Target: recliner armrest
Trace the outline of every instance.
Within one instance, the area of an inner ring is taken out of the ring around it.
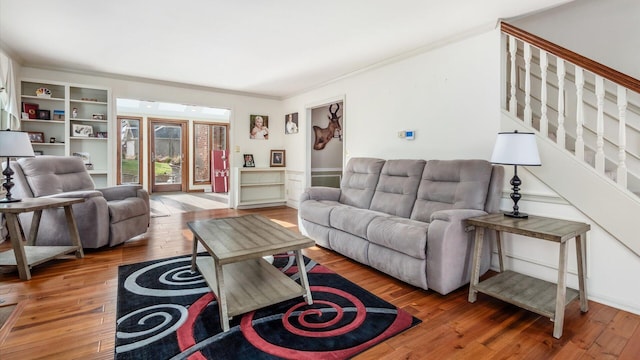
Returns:
[[[97,190],[80,190],[78,191],[73,191],[55,194],[44,196],[41,198],[82,198],[87,199],[95,197],[103,197],[102,193]]]
[[[320,200],[339,201],[342,189],[338,188],[319,186],[315,186],[306,189],[301,195],[300,202],[308,200]]]
[[[139,197],[138,194],[139,190],[143,190],[141,185],[120,185],[116,186],[98,189],[95,190],[99,190],[107,201],[120,200],[132,197]]]

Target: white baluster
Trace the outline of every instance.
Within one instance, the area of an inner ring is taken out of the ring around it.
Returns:
[[[547,73],[548,61],[547,54],[544,50],[540,50],[540,59],[541,81],[541,115],[539,127],[539,130],[543,137],[548,137],[548,129],[547,106]]]
[[[517,115],[517,110],[516,87],[516,76],[517,72],[516,65],[516,59],[517,45],[516,40],[513,36],[509,36],[509,43],[510,63],[511,63],[510,70],[510,94],[509,107],[509,111],[515,118]]]
[[[579,160],[584,161],[584,141],[583,137],[584,115],[583,89],[584,87],[584,73],[582,68],[576,65],[575,70],[575,75],[576,95],[577,99],[576,120],[576,132],[575,151],[575,155]]]
[[[524,120],[525,124],[532,127],[532,120],[531,97],[531,45],[525,42],[524,47],[525,75],[525,99]]]
[[[565,147],[565,134],[564,123],[565,117],[564,113],[565,109],[564,88],[565,72],[565,66],[564,62],[561,58],[557,58],[557,67],[558,89],[558,126],[556,134],[557,139],[556,140],[557,144],[564,149]]]
[[[598,172],[604,173],[605,168],[604,145],[604,97],[605,93],[604,84],[604,79],[600,76],[596,75],[596,81],[597,113],[597,123],[596,130],[597,134],[596,147],[596,156],[595,167]]]
[[[618,84],[617,89],[617,104],[619,112],[619,136],[618,143],[619,148],[618,159],[617,178],[617,182],[622,188],[627,188],[627,178],[626,155],[626,120],[627,98],[626,89]]]

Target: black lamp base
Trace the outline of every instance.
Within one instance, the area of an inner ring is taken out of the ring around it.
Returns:
[[[504,213],[504,216],[515,218],[528,218],[528,214],[519,212],[510,212],[508,213]]]

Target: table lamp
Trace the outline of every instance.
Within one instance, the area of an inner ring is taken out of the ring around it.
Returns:
[[[6,191],[6,195],[4,199],[0,199],[0,203],[20,202],[21,199],[12,198],[10,190],[14,185],[12,181],[12,176],[14,172],[10,167],[10,157],[33,157],[35,156],[28,134],[24,132],[14,131],[10,131],[9,129],[5,131],[0,131],[0,157],[6,157],[7,159],[6,167],[2,173],[5,177],[4,182],[2,185]]]
[[[502,132],[498,133],[491,160],[493,164],[514,165],[514,175],[510,182],[513,191],[510,196],[514,203],[513,208],[513,212],[505,213],[505,216],[517,218],[528,218],[527,214],[519,212],[519,208],[517,204],[521,197],[519,190],[522,183],[520,179],[517,175],[517,166],[539,166],[541,165],[534,133],[520,132],[516,130],[513,132]]]

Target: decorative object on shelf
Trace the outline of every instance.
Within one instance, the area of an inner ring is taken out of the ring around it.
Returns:
[[[56,138],[54,137],[50,137],[49,142],[50,143],[54,143],[56,142]]]
[[[12,181],[14,172],[10,167],[10,158],[15,157],[35,157],[30,141],[29,135],[24,132],[5,130],[7,131],[0,131],[0,157],[6,157],[6,167],[2,173],[6,177],[2,185],[6,192],[4,199],[0,199],[0,203],[17,202],[22,201],[20,199],[13,198],[10,191],[14,184]]]
[[[44,155],[44,152],[39,150],[34,150],[34,154],[37,156]]]
[[[24,120],[28,120],[29,118],[28,113],[23,111],[22,113],[21,111],[21,119]]]
[[[88,152],[73,152],[72,155],[78,157],[80,157],[83,161],[85,165],[90,164],[91,162],[90,153]]]
[[[43,120],[50,120],[50,110],[45,110],[41,109],[39,110],[38,111],[38,119]]]
[[[53,113],[53,120],[60,120],[64,121],[65,120],[64,115],[64,110],[54,110]]]
[[[98,138],[107,138],[108,136],[108,132],[104,132],[100,131],[95,133],[97,139]]]
[[[43,87],[39,87],[41,88],[36,89],[36,96],[41,97],[47,98],[51,98],[52,93],[50,89]]]
[[[86,98],[84,97],[80,99],[83,101],[97,102],[98,100],[95,98]]]
[[[104,114],[92,114],[92,119],[95,120],[104,120]]]
[[[73,124],[72,127],[72,136],[79,137],[89,137],[93,135],[93,128],[91,125],[77,124]]]
[[[45,137],[43,132],[27,132],[28,136],[28,140],[29,139],[31,143],[44,143],[45,141],[44,142]]]
[[[285,134],[294,134],[298,133],[298,114],[297,112],[295,113],[291,113],[286,115],[285,118]]]
[[[86,163],[85,166],[87,170],[94,170],[94,165],[91,163]]]
[[[78,116],[78,110],[75,106],[72,110],[72,118],[77,118]]]
[[[255,167],[254,158],[252,154],[244,154],[244,163],[243,167]]]
[[[39,104],[29,103],[23,103],[23,112],[27,113],[29,119],[37,119],[38,117]]]
[[[285,165],[285,150],[271,150],[270,161],[270,166],[273,167],[284,167]]]
[[[264,115],[250,115],[250,139],[260,139],[264,140],[268,139],[269,132],[268,125],[268,116]]]
[[[491,159],[491,163],[507,165],[514,165],[514,175],[510,182],[513,191],[510,196],[514,203],[512,212],[503,215],[516,218],[527,218],[528,214],[519,212],[519,207],[517,204],[521,197],[519,190],[522,183],[520,179],[517,175],[517,166],[540,166],[541,163],[534,133],[522,132],[515,131],[513,132],[502,132],[498,134]]]

